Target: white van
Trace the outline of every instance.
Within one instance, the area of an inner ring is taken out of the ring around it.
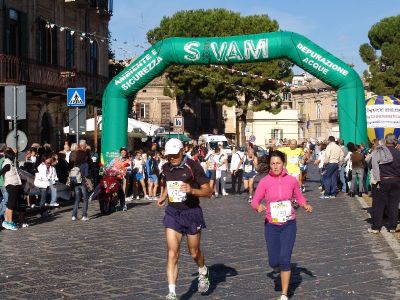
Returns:
[[[207,150],[214,149],[218,147],[218,143],[222,142],[224,151],[227,155],[229,159],[232,154],[232,152],[229,146],[227,138],[223,135],[222,135],[202,134],[199,138],[198,142],[200,145],[203,141],[206,145]]]

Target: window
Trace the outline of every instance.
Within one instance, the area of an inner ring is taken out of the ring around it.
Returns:
[[[66,42],[66,68],[72,69],[75,65],[75,55],[74,57],[75,51],[75,42],[74,35],[71,35],[71,31],[69,30],[65,30]]]
[[[136,111],[138,115],[139,120],[148,120],[149,118],[150,107],[149,103],[137,103],[136,106]]]
[[[39,44],[38,49],[38,59],[41,63],[50,64],[57,64],[58,53],[57,38],[57,33],[58,31],[56,27],[51,28],[51,27],[44,19],[39,19],[39,29],[38,40]]]
[[[271,138],[276,140],[283,139],[283,129],[272,129],[271,132]]]
[[[169,103],[163,102],[165,103],[161,103],[161,125],[165,126],[169,126],[168,125],[171,119],[171,104]]]
[[[27,57],[28,40],[27,19],[26,14],[13,9],[9,9],[5,19],[5,53],[12,55],[19,56]]]
[[[316,111],[317,119],[321,119],[321,110],[322,104],[320,103],[316,103]]]
[[[283,92],[283,100],[286,101],[291,101],[291,93],[289,92]]]
[[[302,115],[304,114],[304,104],[302,103],[300,104],[299,105],[299,114]]]
[[[315,132],[316,138],[322,137],[321,136],[321,127],[320,125],[316,125],[315,128]]]
[[[304,139],[304,131],[305,131],[303,127],[299,127],[298,131],[298,135],[299,139]]]
[[[92,40],[89,44],[89,65],[88,72],[92,74],[97,74],[98,70],[98,46],[96,42]]]

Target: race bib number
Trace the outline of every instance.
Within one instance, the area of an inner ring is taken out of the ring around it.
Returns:
[[[283,201],[270,203],[270,207],[272,222],[275,223],[284,223],[292,218],[291,213],[292,206],[291,205],[291,201],[289,200],[285,200]]]
[[[167,181],[167,187],[169,202],[174,203],[184,202],[186,200],[187,196],[187,194],[186,193],[181,191],[180,189],[183,183],[183,181]]]
[[[289,156],[289,160],[290,164],[291,164],[293,165],[298,164],[299,160],[298,156],[291,156],[290,158]]]
[[[244,168],[244,172],[249,173],[253,171],[253,166],[251,165],[245,165]]]

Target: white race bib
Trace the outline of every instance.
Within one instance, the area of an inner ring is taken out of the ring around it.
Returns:
[[[187,194],[186,193],[181,191],[180,189],[183,183],[183,181],[167,181],[167,187],[169,202],[173,203],[184,202],[186,199],[187,198]]]
[[[244,172],[247,173],[251,173],[253,170],[253,166],[251,165],[247,165],[247,163],[244,167]]]
[[[290,158],[289,156],[289,160],[290,164],[291,164],[293,165],[298,164],[299,160],[298,156],[291,156]]]
[[[284,223],[292,218],[291,212],[292,210],[291,201],[289,200],[286,200],[282,201],[270,203],[270,207],[272,222],[275,223]]]

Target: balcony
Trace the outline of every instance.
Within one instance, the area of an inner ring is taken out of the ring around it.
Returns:
[[[306,122],[306,114],[303,114],[299,113],[298,116],[299,122]]]
[[[332,112],[330,113],[329,114],[329,122],[337,122],[338,120],[338,113],[336,112]]]
[[[88,96],[96,96],[101,95],[109,80],[105,77],[91,74],[85,72],[75,71],[57,66],[39,64],[33,60],[26,60],[15,56],[0,54],[0,85],[5,84],[24,84],[28,88],[54,92],[66,93],[66,89],[70,87],[85,87]]]

